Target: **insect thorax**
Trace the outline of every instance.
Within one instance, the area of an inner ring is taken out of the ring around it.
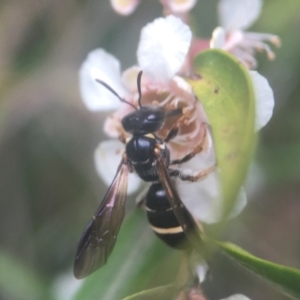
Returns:
[[[156,165],[156,158],[154,154],[154,148],[158,145],[161,151],[162,156],[165,158],[166,164],[169,164],[170,156],[169,151],[165,144],[160,140],[155,137],[151,134],[145,135],[135,135],[127,142],[126,147],[126,153],[130,163],[138,175],[142,180],[150,182],[159,180]]]

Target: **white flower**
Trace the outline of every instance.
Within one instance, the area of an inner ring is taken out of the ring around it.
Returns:
[[[181,19],[185,19],[186,18],[186,14],[193,8],[197,1],[198,0],[160,0],[161,4],[162,3],[164,10],[164,15],[168,15],[172,14],[177,16],[181,18]]]
[[[118,13],[122,15],[130,15],[136,8],[139,3],[139,0],[110,0],[112,6],[114,10]]]
[[[256,101],[255,105],[256,107],[256,130],[260,129],[268,123],[273,113],[274,103],[275,105],[273,92],[266,78],[261,75],[255,71],[250,71],[250,76],[252,80],[253,84]]]
[[[246,32],[245,29],[249,28],[256,20],[260,13],[262,4],[260,0],[220,0],[218,6],[219,18],[221,27],[218,27],[214,30],[210,44],[212,48],[221,48],[231,53],[237,57],[249,68],[254,68],[258,65],[255,56],[256,52],[265,51],[270,61],[276,57],[274,53],[266,42],[270,42],[276,46],[280,46],[280,40],[276,35],[265,33]]]
[[[241,294],[237,294],[230,296],[231,297],[220,299],[223,300],[250,300],[249,298]]]
[[[245,29],[251,26],[255,22],[259,15],[261,11],[261,7],[262,5],[261,0],[242,0],[244,1],[236,0],[220,0],[218,4],[218,8],[220,21],[220,25],[230,31],[238,29]]]
[[[187,125],[183,127],[174,141],[168,143],[173,160],[184,156],[192,150],[203,136],[207,133],[207,142],[206,149],[186,163],[176,166],[183,171],[190,169],[194,172],[210,167],[215,164],[216,159],[214,153],[212,140],[209,132],[203,131],[203,122],[208,122],[203,109],[199,102],[195,100],[190,86],[180,77],[176,75],[184,63],[190,46],[192,36],[189,28],[178,19],[172,16],[165,18],[160,18],[144,27],[142,31],[137,54],[138,66],[133,66],[121,74],[119,61],[111,55],[100,49],[91,52],[84,63],[80,72],[82,95],[87,106],[93,110],[118,109],[105,121],[105,132],[112,137],[126,135],[121,124],[121,119],[132,110],[131,106],[120,102],[113,94],[107,95],[107,89],[96,82],[95,78],[105,81],[124,99],[136,106],[138,97],[136,81],[137,75],[141,69],[144,73],[141,84],[142,94],[142,106],[153,102],[168,109],[184,106],[187,110]],[[206,223],[212,223],[220,221],[223,215],[223,204],[220,185],[219,174],[215,171],[202,181],[190,183],[177,178],[175,182],[176,188],[183,202],[196,219]],[[100,143],[94,155],[97,172],[107,185],[111,183],[114,177],[125,146],[117,140],[111,140]],[[256,85],[255,91],[257,98],[257,129],[265,125],[271,117],[274,101],[272,92],[266,80],[256,72],[251,73],[253,81]],[[245,191],[241,188],[237,201],[231,213],[231,217],[240,213],[247,203]],[[203,261],[198,261],[194,265],[200,282],[204,281],[208,268],[207,264]],[[138,190],[142,182],[139,177],[130,173],[128,190],[129,194]],[[248,300],[241,295],[234,295],[226,300]],[[172,125],[166,124],[166,133]],[[160,130],[161,137],[165,136],[164,130]]]
[[[110,54],[101,49],[92,51],[82,66],[80,73],[80,83],[83,99],[89,109],[96,110],[117,110],[106,119],[104,130],[108,136],[116,138],[120,136],[124,138],[130,137],[124,130],[121,123],[122,118],[134,109],[130,105],[123,103],[103,86],[96,82],[96,78],[105,81],[126,101],[137,107],[138,93],[136,79],[139,71],[143,70],[141,86],[142,94],[142,105],[153,104],[163,106],[167,111],[179,107],[184,108],[184,114],[178,135],[168,143],[172,159],[179,159],[190,152],[198,145],[199,141],[204,140],[205,149],[188,162],[177,166],[183,171],[190,169],[195,172],[211,166],[215,164],[215,159],[212,140],[207,126],[202,125],[208,121],[200,101],[196,101],[190,86],[184,79],[177,75],[184,62],[190,46],[192,36],[189,27],[174,16],[169,17],[157,19],[143,28],[137,52],[138,65],[125,70],[121,75],[119,61]],[[209,223],[218,222],[222,216],[222,200],[218,172],[214,171],[203,181],[191,183],[175,179],[176,187],[186,206],[198,220]],[[116,140],[101,142],[95,153],[96,170],[108,185],[112,182],[118,164],[125,149],[123,144]],[[260,85],[256,92],[257,96],[263,98],[262,103],[258,105],[257,128],[266,124],[272,113],[274,99],[270,99],[270,88],[265,80],[264,85]],[[245,192],[241,190],[237,203],[231,215],[237,215],[242,210],[246,203]],[[178,121],[179,117],[165,122],[164,127],[155,134],[163,139],[169,131],[171,126]],[[141,184],[141,180],[133,174],[129,180],[129,193],[136,191]],[[262,77],[256,73],[252,73],[254,82],[259,81]]]
[[[209,271],[209,267],[206,261],[201,257],[199,253],[193,252],[192,252],[189,258],[189,262],[190,266],[193,266],[195,274],[196,275],[197,275],[199,282],[202,283],[206,278],[206,276]]]
[[[96,170],[101,178],[102,178],[108,187],[110,185],[114,178],[121,159],[121,156],[124,151],[124,145],[118,140],[108,140],[100,143],[96,149],[94,154],[94,158]],[[139,188],[140,180],[138,176],[134,173],[130,173],[129,176],[128,188],[127,190],[129,195]]]
[[[142,31],[139,46],[137,52],[138,66],[134,66],[128,69],[121,75],[119,69],[119,63],[116,58],[101,49],[95,50],[89,54],[80,71],[80,84],[83,98],[88,108],[93,110],[118,109],[105,121],[104,130],[108,136],[117,138],[121,135],[126,135],[121,124],[121,119],[134,109],[127,104],[121,103],[118,98],[97,82],[96,78],[107,82],[112,88],[117,87],[116,92],[132,104],[137,105],[138,93],[136,79],[139,71],[144,70],[141,87],[143,96],[142,101],[143,105],[152,104],[158,104],[170,110],[179,107],[184,107],[186,116],[177,136],[170,144],[173,159],[192,150],[193,141],[197,141],[202,137],[201,122],[208,122],[200,102],[196,101],[191,88],[184,79],[176,75],[184,63],[191,41],[191,32],[188,26],[184,24],[177,18],[172,16],[160,18],[144,27]],[[163,138],[167,134],[170,121],[158,134]],[[191,148],[184,146],[188,140]],[[109,92],[111,97],[106,97]],[[172,122],[177,121],[172,118]]]
[[[209,224],[217,222],[221,220],[223,215],[223,204],[221,192],[219,173],[218,172],[214,172],[207,177],[207,178],[196,183],[194,182],[183,181],[179,179],[176,179],[176,187],[180,197],[184,202],[188,209],[196,219]],[[208,168],[214,164],[216,160],[213,150],[208,152],[202,152],[189,161],[181,165],[179,169],[186,170],[196,171]],[[246,195],[243,188],[242,188],[238,196],[235,206],[231,212],[230,218],[239,214],[245,206],[247,202]]]
[[[192,34],[188,26],[183,24],[179,19],[172,16],[156,19],[155,21],[147,25],[142,29],[140,42],[137,53],[138,61],[141,68],[149,77],[153,82],[162,83],[168,82],[179,70],[183,64],[189,48],[192,36]],[[176,51],[174,51],[174,47],[176,44]]]
[[[114,109],[118,106],[118,110],[108,117],[105,123],[105,132],[111,137],[117,137],[125,134],[121,124],[121,119],[133,109],[131,106],[120,102],[118,98],[112,94],[107,98],[107,89],[95,81],[96,78],[105,81],[114,89],[127,101],[135,105],[138,98],[136,81],[137,73],[142,69],[144,73],[142,79],[142,105],[155,103],[164,107],[168,110],[180,107],[185,107],[186,119],[182,119],[182,125],[176,138],[167,144],[171,151],[172,160],[182,157],[193,150],[195,144],[205,136],[206,127],[201,126],[203,122],[208,122],[201,104],[195,98],[189,84],[176,74],[184,63],[190,44],[192,36],[190,28],[173,15],[165,18],[160,18],[149,24],[143,28],[137,54],[139,65],[130,68],[121,75],[119,64],[116,58],[101,49],[95,50],[89,54],[80,71],[80,82],[83,99],[88,108],[95,110]],[[97,172],[108,185],[112,180],[125,147],[119,142],[114,140],[101,142],[95,153],[95,160]],[[140,179],[131,175],[129,187],[129,193],[134,192],[139,186]],[[172,119],[172,124],[166,123],[162,129],[157,134],[164,138],[176,119]],[[207,147],[206,152],[213,152],[211,142]]]
[[[174,14],[180,14],[185,13],[192,9],[195,4],[196,4],[196,0],[160,0],[164,8],[164,11],[165,15]],[[110,0],[112,6],[114,10],[118,13],[122,15],[127,15],[131,14],[135,10],[138,5],[140,1],[138,0]]]
[[[82,98],[84,102],[90,110],[108,110],[117,109],[120,105],[120,101],[109,91],[95,81],[96,78],[104,81],[109,85],[113,86],[115,91],[120,94],[124,95],[126,92],[120,79],[121,76],[120,65],[119,61],[113,56],[102,49],[96,49],[89,53],[80,70],[80,89]]]
[[[240,29],[244,29],[252,25],[259,15],[261,8],[261,0],[247,0],[243,1],[237,0],[220,0],[218,8],[222,27],[218,27],[214,30],[210,44],[211,48],[220,48],[233,54],[249,68],[253,68],[256,67],[256,60],[254,56],[257,51],[264,50],[268,53],[269,59],[274,58],[274,54],[269,47],[264,41],[267,40],[279,45],[279,37],[269,34],[265,34],[244,32]],[[251,77],[254,89],[256,101],[256,130],[260,129],[268,123],[272,115],[274,106],[274,99],[273,92],[266,78],[265,78],[256,71],[250,71],[250,77]]]
[[[73,272],[69,271],[58,276],[55,280],[53,284],[52,292],[53,292],[54,299],[61,300],[61,299],[68,300],[74,299],[74,297],[83,284],[83,281],[80,281],[74,278]]]

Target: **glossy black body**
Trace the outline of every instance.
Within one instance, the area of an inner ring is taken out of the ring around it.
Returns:
[[[168,165],[169,163],[169,152],[164,143],[152,134],[161,128],[164,122],[165,112],[163,108],[155,106],[144,106],[139,109],[134,111],[122,119],[122,124],[125,131],[132,134],[132,138],[126,143],[126,152],[129,162],[132,167],[142,180],[150,182],[159,180],[155,163],[154,148],[158,145],[160,145],[161,152]]]
[[[125,131],[134,135],[143,135],[148,133],[152,133],[158,131],[162,127],[165,117],[165,111],[162,107],[154,106],[145,106],[129,114],[122,119],[122,125]]]
[[[184,249],[187,243],[184,243],[185,239],[185,234],[172,209],[171,205],[164,189],[159,181],[159,177],[156,165],[156,158],[154,155],[154,148],[158,146],[167,167],[170,163],[170,154],[166,144],[152,133],[162,127],[164,121],[165,113],[160,107],[143,107],[125,117],[122,121],[124,128],[128,130],[132,134],[132,138],[126,143],[126,153],[132,167],[142,180],[149,182],[156,182],[150,188],[146,197],[146,204],[147,216],[152,228],[156,235],[168,245],[174,248],[180,249]]]
[[[146,211],[148,220],[153,230],[157,236],[169,246],[178,249],[185,249],[186,245],[186,238],[185,234],[181,228],[180,224],[175,215],[169,201],[165,191],[160,182],[152,184],[146,196]]]
[[[165,145],[161,140],[152,135],[151,137],[143,135],[138,134],[134,134],[130,140],[126,145],[126,153],[131,165],[135,171],[141,179],[147,182],[151,182],[159,180],[157,172],[155,157],[153,154],[155,146],[159,145],[161,146],[160,150],[166,162],[169,164],[170,156],[169,151]]]

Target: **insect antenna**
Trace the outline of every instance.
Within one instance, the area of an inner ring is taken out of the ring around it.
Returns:
[[[117,97],[120,101],[125,103],[129,105],[135,109],[136,111],[137,109],[138,108],[131,103],[127,101],[118,95],[116,91],[111,88],[108,84],[103,81],[99,79],[95,79],[95,80],[106,88]]]
[[[138,73],[137,82],[137,87],[139,96],[138,101],[139,107],[142,108],[141,101],[142,96],[141,89],[141,79],[143,71],[141,71]]]

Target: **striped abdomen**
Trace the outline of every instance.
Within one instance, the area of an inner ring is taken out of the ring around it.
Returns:
[[[184,232],[173,212],[165,192],[161,184],[162,183],[155,183],[151,185],[151,186],[147,194],[146,199],[146,209],[148,220],[153,230],[159,238],[163,240],[166,244],[174,248],[181,249],[186,249],[185,245],[186,237]]]

